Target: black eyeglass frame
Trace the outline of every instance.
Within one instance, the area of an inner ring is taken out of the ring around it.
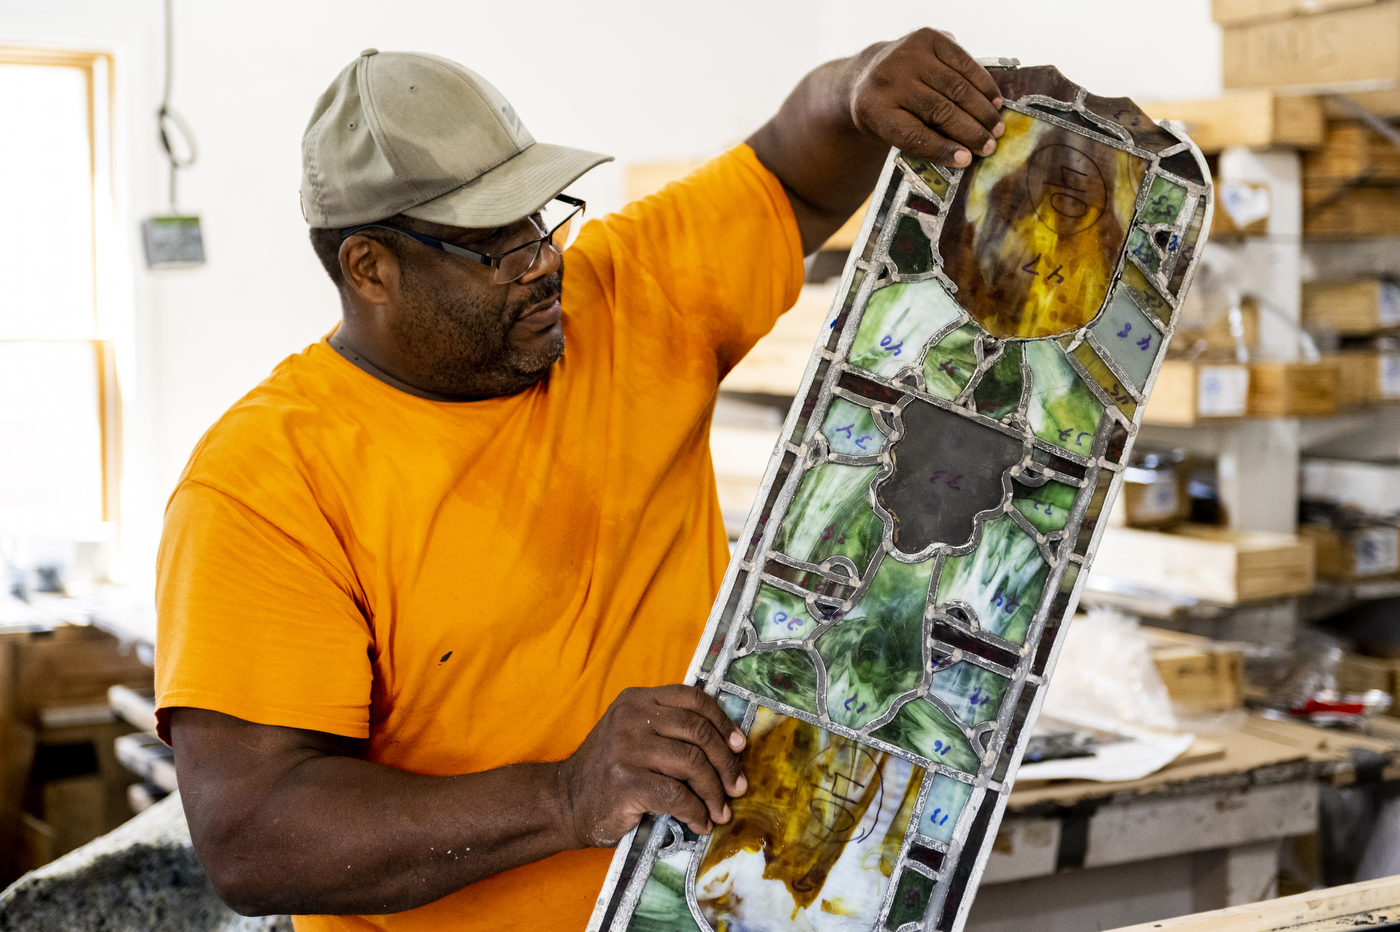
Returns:
[[[541,236],[514,247],[499,256],[489,256],[434,237],[382,222],[367,223],[341,229],[339,235],[342,242],[349,237],[366,229],[379,228],[403,234],[427,246],[492,267],[498,271],[501,263],[507,257],[524,249],[535,248],[535,253],[523,271],[513,281],[524,275],[538,261],[538,252],[546,242],[551,242],[553,235],[576,218],[587,207],[584,200],[560,193],[552,199],[561,201],[574,208],[565,218]]]

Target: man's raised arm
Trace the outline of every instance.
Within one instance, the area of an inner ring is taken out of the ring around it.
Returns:
[[[872,190],[890,146],[947,166],[965,167],[975,155],[990,155],[1004,129],[998,112],[1003,99],[993,77],[947,34],[926,27],[896,41],[874,44],[856,56],[823,64],[804,78],[785,101],[778,113],[747,140],[763,164],[778,177],[788,192],[802,235],[804,254],[816,251],[859,206]]]

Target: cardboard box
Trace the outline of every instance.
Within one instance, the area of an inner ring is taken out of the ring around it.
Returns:
[[[1148,401],[1143,416],[1143,423],[1177,426],[1190,426],[1202,420],[1245,416],[1248,406],[1250,371],[1245,365],[1205,363],[1168,359],[1162,363],[1153,392]]]
[[[1311,592],[1314,582],[1314,549],[1311,541],[1294,535],[1230,530],[1214,526],[1185,524],[1168,533],[1113,527],[1106,529],[1094,561],[1092,574],[1142,588],[1224,604],[1235,604]]]
[[[1303,284],[1301,310],[1302,321],[1305,326],[1333,330],[1343,336],[1366,336],[1400,326],[1400,287],[1394,283],[1375,279],[1335,282],[1311,282]]]
[[[1385,520],[1400,515],[1400,460],[1374,462],[1318,458],[1306,458],[1302,461],[1300,497],[1304,500],[1349,507],[1363,514]]]
[[[1251,364],[1247,405],[1247,415],[1254,417],[1309,417],[1334,415],[1338,410],[1338,369],[1335,363],[1321,361],[1316,363],[1294,362],[1261,362]]]
[[[1204,637],[1143,626],[1142,631],[1151,639],[1150,655],[1174,705],[1191,714],[1217,714],[1243,707],[1244,696],[1244,653],[1240,645],[1214,641]]]
[[[1244,20],[1242,24],[1226,26],[1222,31],[1223,83],[1224,88],[1297,87],[1315,88],[1324,86],[1340,91],[1390,89],[1400,82],[1400,0],[1383,0],[1320,13],[1279,19]]]
[[[1344,409],[1400,401],[1400,353],[1371,349],[1348,349],[1322,357],[1338,365],[1339,371],[1338,394],[1339,406]]]
[[[1142,105],[1152,120],[1174,120],[1183,124],[1191,138],[1204,152],[1211,153],[1232,147],[1248,147],[1261,148],[1275,146],[1305,148],[1321,146],[1325,138],[1325,121],[1320,99],[1310,96],[1281,96],[1264,89],[1237,91],[1220,97],[1194,100],[1153,102]]]
[[[1400,572],[1400,529],[1393,525],[1380,525],[1349,529],[1300,525],[1299,534],[1313,540],[1316,550],[1316,572],[1319,577],[1336,581],[1346,582],[1390,576]]]
[[[1363,693],[1375,688],[1392,696],[1392,704],[1386,713],[1390,715],[1400,715],[1400,660],[1377,658],[1349,653],[1344,656],[1337,672],[1337,685],[1340,692],[1347,693]]]

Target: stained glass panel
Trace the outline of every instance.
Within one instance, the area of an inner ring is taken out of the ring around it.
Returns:
[[[688,680],[719,696],[723,708],[750,736],[742,759],[750,787],[711,836],[695,838],[668,817],[648,817],[620,848],[590,929],[715,932],[773,930],[955,932],[962,926],[1128,451],[1209,225],[1212,199],[1202,156],[1183,135],[1153,123],[1131,101],[1090,96],[1051,68],[997,67],[1007,130],[995,154],[957,171],[892,151],[809,370],[724,582]]]

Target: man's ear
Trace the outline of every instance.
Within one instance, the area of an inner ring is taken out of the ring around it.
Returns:
[[[369,237],[353,234],[340,245],[338,256],[343,277],[348,287],[365,302],[373,306],[384,306],[390,303],[391,295],[397,293],[400,269],[397,257],[383,244]]]

